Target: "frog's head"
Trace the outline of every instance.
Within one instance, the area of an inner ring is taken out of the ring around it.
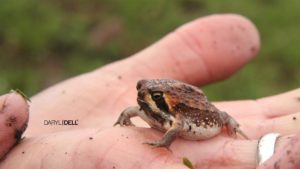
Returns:
[[[169,111],[169,106],[167,100],[166,101],[167,95],[166,88],[168,88],[167,82],[171,80],[161,80],[155,79],[157,80],[142,80],[138,81],[137,86],[138,95],[137,100],[138,104],[142,107],[140,108],[145,110],[145,111],[149,110],[154,113],[156,112],[160,112],[162,111],[168,113]]]
[[[138,93],[137,101],[141,108],[145,111],[151,111],[151,113],[157,113],[162,111],[166,113],[174,114],[173,109],[176,105],[183,104],[187,107],[193,106],[194,104],[198,104],[198,102],[206,98],[202,91],[195,87],[177,80],[157,79],[151,80],[142,80],[138,81],[136,86]]]

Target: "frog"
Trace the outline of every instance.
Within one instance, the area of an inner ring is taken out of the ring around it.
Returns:
[[[136,86],[137,92],[137,106],[131,106],[123,110],[114,124],[114,126],[118,125],[123,126],[135,126],[130,119],[137,116],[142,119],[152,128],[160,131],[164,133],[163,137],[159,140],[150,141],[146,141],[143,143],[156,147],[164,147],[168,149],[174,140],[178,137],[188,140],[205,140],[214,137],[222,132],[223,128],[227,128],[227,134],[231,137],[237,137],[238,134],[244,138],[249,139],[247,135],[241,130],[238,122],[226,112],[220,110],[210,102],[204,92],[200,88],[183,82],[178,80],[168,79],[144,79],[138,81]]]

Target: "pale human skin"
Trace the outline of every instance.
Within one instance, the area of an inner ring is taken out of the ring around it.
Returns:
[[[299,157],[295,155],[300,149],[290,149],[290,153],[294,159],[294,164],[290,163],[285,147],[290,145],[292,138],[295,147],[300,146],[300,122],[300,88],[280,95],[253,100],[230,101],[213,103],[219,108],[231,114],[241,125],[241,129],[249,136],[250,140],[230,138],[224,133],[205,141],[189,141],[179,138],[171,145],[172,153],[165,149],[155,149],[141,143],[146,140],[156,140],[162,137],[163,133],[146,127],[148,125],[138,120],[134,122],[138,127],[113,127],[113,124],[123,109],[132,105],[136,105],[136,91],[135,87],[137,80],[142,79],[164,78],[177,79],[194,85],[201,86],[227,78],[251,60],[257,53],[260,47],[259,36],[255,27],[246,19],[237,15],[213,15],[196,20],[186,24],[168,35],[158,42],[144,50],[128,58],[60,83],[34,96],[30,104],[30,118],[28,128],[24,134],[26,138],[9,152],[6,157],[0,164],[0,168],[6,169],[19,167],[26,168],[117,168],[186,168],[182,162],[182,157],[186,157],[198,168],[256,168],[257,139],[264,134],[273,131],[279,132],[283,135],[278,141],[276,154],[273,159],[269,160],[263,168],[273,167],[274,165],[285,166],[289,164],[291,168],[300,168]],[[79,126],[45,126],[43,121],[53,119],[70,119],[79,120]],[[278,156],[283,158],[278,162]]]

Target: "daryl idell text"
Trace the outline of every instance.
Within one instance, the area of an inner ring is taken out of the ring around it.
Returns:
[[[79,124],[79,120],[44,120],[44,125],[63,125],[61,126],[66,125],[77,125]]]

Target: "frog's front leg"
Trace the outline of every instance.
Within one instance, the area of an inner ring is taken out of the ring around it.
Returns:
[[[141,110],[140,111],[140,107],[136,106],[132,107],[129,107],[124,110],[120,115],[117,121],[117,122],[114,123],[114,127],[115,126],[119,124],[121,126],[133,126],[135,125],[131,122],[130,118],[134,117],[139,115]]]
[[[173,122],[173,124],[170,129],[168,129],[161,140],[153,141],[144,142],[144,144],[146,144],[156,147],[164,147],[168,149],[172,142],[176,139],[177,135],[182,129],[182,123],[181,121],[179,122]]]

